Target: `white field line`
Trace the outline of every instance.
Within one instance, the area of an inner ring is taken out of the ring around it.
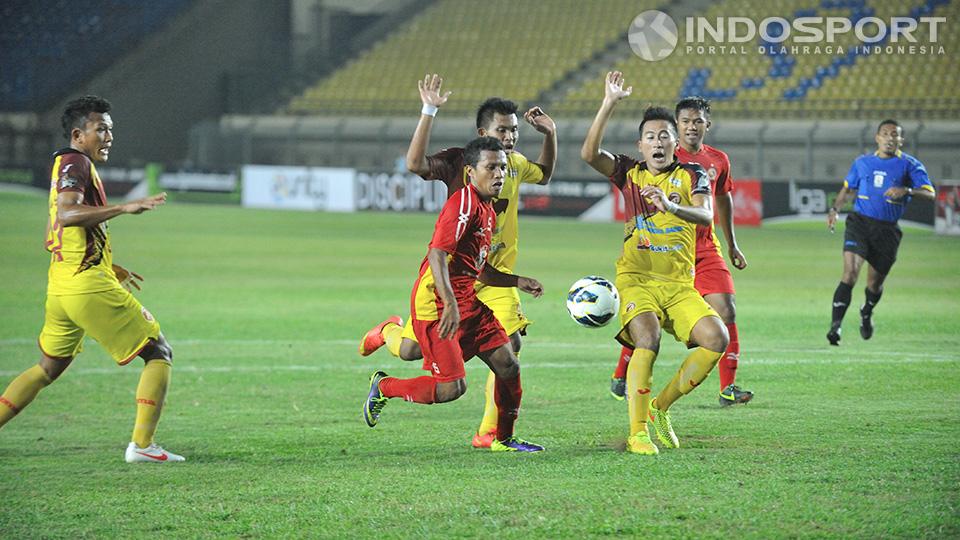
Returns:
[[[179,373],[213,374],[218,373],[239,373],[328,372],[334,371],[367,373],[377,369],[393,366],[399,367],[403,364],[409,364],[408,368],[416,368],[421,365],[419,361],[403,362],[392,358],[384,357],[381,362],[374,363],[354,361],[350,358],[313,364],[269,365],[192,365],[183,360],[175,363],[175,370]],[[788,359],[773,357],[752,357],[743,364],[756,365],[822,365],[839,366],[862,365],[945,364],[960,364],[960,358],[930,355],[901,354],[896,357],[880,358],[873,357],[841,358],[825,358],[821,356],[795,356]],[[521,363],[523,370],[556,369],[609,370],[613,362],[608,354],[591,361],[568,362],[532,361],[525,358]],[[139,371],[139,369],[127,370],[116,367],[84,367],[74,366],[69,370],[71,375],[117,375]],[[477,359],[466,364],[468,371],[485,370],[486,366]],[[22,370],[0,370],[0,377],[10,377],[18,375]]]
[[[330,346],[347,346],[354,348],[359,344],[357,340],[237,339],[175,339],[170,341],[176,350],[179,346],[275,346],[287,346],[291,345],[319,347]],[[837,348],[825,346],[821,347],[742,348],[743,357],[752,359],[754,355],[774,356],[799,353],[813,355],[828,355],[835,357],[851,351],[842,347]],[[572,348],[602,351],[613,351],[614,356],[621,346],[612,339],[603,343],[542,341],[530,339],[524,340],[524,350],[537,349],[568,349]],[[949,362],[960,362],[960,357],[952,358],[940,353],[889,351],[859,351],[858,354],[863,354],[871,357],[914,358],[918,359],[927,358]],[[9,339],[0,339],[0,347],[29,345],[36,346],[37,338],[13,338]],[[672,342],[672,337],[666,336],[661,343]],[[765,363],[778,363],[774,359]]]

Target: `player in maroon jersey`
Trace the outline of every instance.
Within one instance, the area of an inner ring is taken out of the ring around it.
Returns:
[[[363,404],[363,413],[368,426],[374,427],[389,397],[427,404],[454,401],[466,392],[464,361],[478,355],[495,374],[495,401],[498,411],[496,437],[490,444],[491,451],[540,452],[544,447],[518,439],[513,432],[521,401],[520,368],[506,332],[490,308],[479,300],[474,287],[477,281],[496,287],[513,287],[537,297],[542,294],[542,286],[536,280],[502,272],[486,262],[497,219],[491,200],[501,194],[507,169],[507,156],[501,143],[493,137],[480,137],[470,142],[463,151],[469,183],[448,198],[437,220],[433,236],[411,296],[411,312],[413,328],[423,355],[423,368],[431,375],[408,379],[398,379],[378,370],[371,377],[368,395]]]
[[[707,171],[715,198],[716,215],[724,234],[731,263],[738,269],[746,268],[747,262],[736,241],[733,219],[732,181],[729,158],[725,153],[704,143],[705,136],[711,125],[709,101],[701,97],[687,97],[676,104],[675,113],[681,140],[676,153],[681,162],[699,164]],[[695,288],[718,313],[727,327],[730,338],[728,347],[718,364],[720,383],[719,404],[725,406],[749,402],[754,394],[735,385],[736,373],[740,352],[736,322],[735,291],[732,277],[721,253],[721,247],[712,226],[697,226]],[[624,347],[611,382],[611,393],[616,399],[624,400],[627,364],[633,351]]]

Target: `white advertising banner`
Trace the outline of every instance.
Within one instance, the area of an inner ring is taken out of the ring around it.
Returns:
[[[243,207],[346,212],[356,211],[356,170],[348,168],[296,167],[288,166],[244,165],[241,170],[242,184],[242,203]]]

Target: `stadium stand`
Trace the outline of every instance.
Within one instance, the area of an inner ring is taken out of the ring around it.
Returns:
[[[41,109],[62,96],[64,89],[87,79],[110,64],[147,35],[160,29],[193,0],[165,0],[161,2],[144,2],[125,0],[58,0],[52,3],[48,2],[0,2],[0,102],[4,111],[24,111]],[[53,20],[50,14],[58,14]]]
[[[660,2],[652,0],[606,0],[600,10],[596,4],[574,0],[554,0],[547,2],[532,0],[494,0],[480,4],[466,0],[440,0],[329,77],[319,82],[294,99],[284,110],[296,114],[405,114],[418,103],[414,83],[418,75],[429,71],[443,74],[448,88],[455,90],[456,98],[444,108],[453,113],[469,113],[478,102],[491,95],[502,95],[521,102],[531,102],[570,72],[580,69],[611,44],[621,43],[625,30],[622,13],[635,13],[656,7]]]
[[[740,118],[816,118],[823,119],[866,118],[882,114],[916,118],[925,117],[960,117],[960,73],[951,68],[951,52],[960,44],[956,34],[941,30],[937,45],[942,45],[948,54],[923,54],[918,42],[913,52],[897,50],[897,46],[910,46],[901,39],[898,43],[891,42],[889,28],[876,45],[882,50],[864,49],[852,32],[839,37],[832,47],[795,42],[793,33],[780,46],[763,40],[734,47],[716,40],[706,31],[701,42],[689,52],[682,43],[670,57],[653,65],[629,53],[610,68],[624,72],[627,82],[635,85],[635,98],[623,104],[623,109],[638,112],[651,103],[670,103],[682,96],[702,95],[719,103],[717,114]],[[893,0],[725,0],[714,3],[703,16],[711,22],[722,16],[747,16],[757,22],[767,17],[848,17],[853,24],[866,17],[880,18],[938,16],[953,20],[960,16],[960,3],[947,0],[926,0],[907,2]],[[594,113],[603,75],[597,75],[570,91],[553,109],[561,114],[588,115]],[[782,29],[770,27],[771,38],[780,36]],[[869,36],[877,32],[876,27],[868,24],[865,31]],[[891,97],[891,87],[896,86],[896,97]],[[680,33],[685,36],[686,26],[681,24]],[[640,82],[656,80],[655,86]],[[910,84],[914,81],[928,81],[923,84]],[[757,56],[761,46],[766,53]]]

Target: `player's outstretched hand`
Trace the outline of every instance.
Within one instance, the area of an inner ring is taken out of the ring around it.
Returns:
[[[747,262],[744,255],[737,246],[732,246],[729,250],[729,257],[732,263],[736,268],[741,270],[747,268]]]
[[[164,192],[159,194],[128,202],[123,205],[124,213],[131,214],[139,214],[146,211],[152,210],[166,202],[167,193]]]
[[[439,337],[442,339],[454,338],[455,336],[460,324],[460,315],[458,305],[455,303],[445,305],[443,312],[439,321]]]
[[[549,134],[555,132],[556,126],[552,118],[548,115],[538,106],[534,106],[524,113],[524,119],[535,129],[539,132],[545,134]]]
[[[143,277],[136,273],[116,264],[112,264],[112,268],[120,284],[126,289],[131,292],[135,289],[139,291],[141,288],[138,282],[143,282]]]
[[[666,212],[664,201],[666,200],[666,196],[660,188],[652,185],[645,185],[640,191],[640,195],[648,201],[661,212]]]
[[[418,81],[418,86],[421,99],[423,104],[438,107],[444,105],[452,92],[448,91],[442,94],[440,93],[443,80],[438,74],[427,74],[422,81]]]
[[[541,297],[543,293],[543,288],[541,283],[537,280],[533,278],[518,276],[517,288],[537,298]]]
[[[624,89],[624,81],[622,72],[616,71],[608,72],[606,77],[605,88],[605,101],[613,102],[617,102],[631,95],[632,91],[632,85]]]

